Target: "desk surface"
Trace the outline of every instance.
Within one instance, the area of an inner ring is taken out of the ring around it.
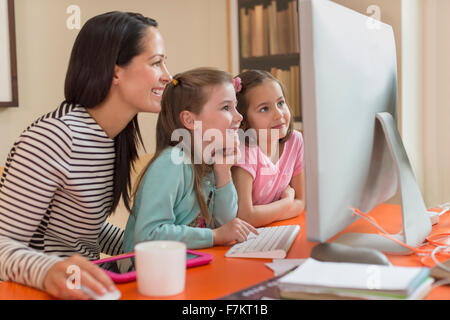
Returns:
[[[167,299],[188,300],[206,300],[219,298],[273,277],[273,272],[263,264],[272,260],[267,259],[224,258],[228,247],[215,247],[208,249],[199,250],[213,255],[213,261],[208,265],[187,269],[186,288],[183,293],[170,297]],[[311,249],[317,243],[306,240],[306,223],[305,216],[303,212],[299,217],[272,224],[276,225],[299,224],[301,228],[286,258],[305,258],[309,257]],[[49,295],[41,291],[18,284],[9,282],[0,282],[0,299],[25,299],[29,300],[38,299],[52,299]],[[401,230],[401,213],[400,206],[384,204],[373,210],[372,214],[388,232],[396,233]],[[118,288],[122,293],[122,299],[131,299],[138,300],[151,298],[138,294],[136,282],[125,284],[118,284]],[[402,266],[423,266],[416,255],[407,256],[388,256],[393,265]],[[432,290],[425,299],[437,299],[450,300],[450,286],[441,286]],[[360,219],[342,232],[375,232],[375,228]],[[438,226],[433,227],[433,232],[438,228],[450,228],[450,216],[448,213]]]

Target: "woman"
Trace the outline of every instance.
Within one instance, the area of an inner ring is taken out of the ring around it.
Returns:
[[[159,112],[161,96],[165,86],[171,79],[165,64],[166,57],[164,44],[155,20],[133,13],[111,12],[94,17],[85,23],[76,39],[70,58],[65,84],[65,100],[58,109],[38,119],[23,132],[9,154],[0,184],[0,278],[17,282],[44,290],[55,297],[67,299],[85,299],[89,298],[80,288],[69,285],[71,273],[77,270],[82,285],[100,295],[115,290],[113,283],[100,268],[88,261],[99,258],[100,251],[112,255],[118,254],[122,248],[123,231],[104,221],[114,211],[121,197],[129,211],[130,169],[137,156],[137,146],[142,142],[137,119],[137,112]]]

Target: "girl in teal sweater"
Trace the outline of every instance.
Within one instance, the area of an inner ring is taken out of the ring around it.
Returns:
[[[199,68],[177,75],[164,91],[161,103],[161,111],[157,123],[157,142],[155,155],[145,169],[138,180],[133,208],[126,227],[124,238],[124,252],[132,252],[136,243],[151,240],[175,240],[185,242],[188,248],[194,249],[245,241],[249,232],[257,233],[256,229],[244,221],[237,218],[237,194],[231,176],[230,168],[239,158],[237,131],[243,117],[236,111],[236,95],[231,76],[227,72],[206,68]]]

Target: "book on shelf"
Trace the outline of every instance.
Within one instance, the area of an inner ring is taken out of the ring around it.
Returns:
[[[300,50],[300,36],[299,23],[298,6],[298,2],[296,1],[292,1],[291,15],[293,20],[293,29],[292,27],[293,33],[293,52],[299,52]]]
[[[294,19],[295,17],[293,13],[293,5],[294,1],[290,1],[288,4],[287,15],[287,19],[289,31],[288,37],[289,45],[289,51],[287,52],[295,52],[295,48],[294,29]]]
[[[251,56],[250,49],[250,38],[251,40],[250,33],[250,19],[249,14],[246,13],[246,9],[241,7],[240,12],[240,41],[241,55],[243,58],[247,58]]]
[[[381,300],[414,300],[423,299],[431,289],[433,280],[429,275],[429,269],[418,267],[404,267],[347,263],[321,262],[310,258],[296,269],[278,280],[281,297],[291,299],[358,299]]]
[[[278,10],[276,0],[271,0],[268,5],[261,4],[257,4],[252,7],[242,7],[239,9],[240,29],[240,49],[242,58],[257,57],[271,55],[295,53],[299,53],[299,34],[298,7],[296,1],[290,1],[286,9]]]
[[[292,112],[292,116],[298,119],[301,118],[300,95],[300,86],[299,65],[292,65],[289,70],[284,70],[274,67],[272,67],[270,71],[272,75],[280,81],[283,85],[285,93],[285,97],[290,107]]]
[[[289,51],[289,26],[287,20],[287,10],[279,10],[281,11],[277,11],[277,39],[279,51],[280,54],[288,53]]]
[[[249,10],[250,14],[251,28],[250,26],[251,34],[251,56],[255,57],[264,55],[264,13],[263,4],[254,6],[254,8]]]
[[[263,55],[265,56],[270,55],[270,45],[269,40],[270,42],[270,37],[269,32],[270,34],[269,25],[269,8],[264,6],[263,11]]]
[[[269,53],[270,55],[274,55],[278,54],[279,50],[278,51],[277,30],[277,8],[276,1],[272,1],[269,5],[267,9],[268,11],[268,24],[267,22],[269,37]]]

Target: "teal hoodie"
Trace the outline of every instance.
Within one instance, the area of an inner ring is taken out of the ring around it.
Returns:
[[[238,208],[237,193],[232,181],[217,190],[215,183],[215,177],[213,172],[203,180],[203,191],[205,202],[209,199],[208,204],[209,211],[212,217],[211,222],[206,228],[189,226],[195,222],[200,213],[200,209],[194,192],[193,173],[192,165],[176,161],[185,157],[183,151],[176,147],[169,147],[154,161],[145,174],[137,194],[125,231],[123,248],[126,253],[134,250],[134,245],[142,241],[155,240],[174,240],[183,242],[191,249],[213,247],[213,234],[211,229],[219,227],[227,223],[236,217]],[[173,162],[172,152],[175,158]]]

